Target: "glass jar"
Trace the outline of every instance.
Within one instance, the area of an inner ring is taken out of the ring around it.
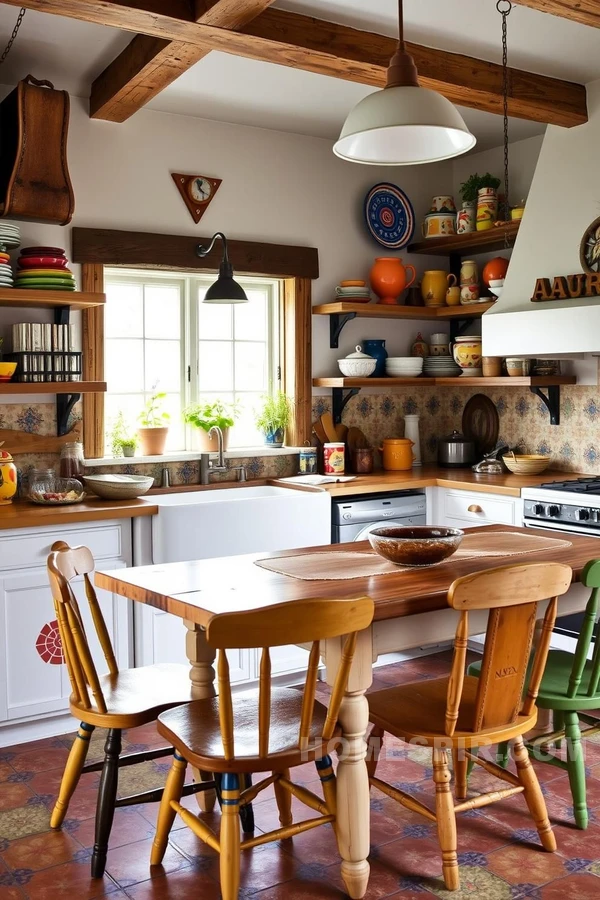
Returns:
[[[59,473],[62,478],[79,478],[84,474],[83,453],[83,448],[81,442],[69,442],[64,445],[61,452],[59,468]]]
[[[38,493],[42,490],[42,486],[55,479],[56,474],[53,468],[31,468],[28,472],[27,495],[31,496],[32,493]]]

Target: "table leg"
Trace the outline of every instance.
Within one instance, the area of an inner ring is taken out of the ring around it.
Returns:
[[[207,643],[205,630],[192,621],[184,620],[184,624],[187,630],[186,637],[186,654],[190,663],[190,679],[192,683],[192,698],[197,699],[207,699],[216,695],[214,684],[215,676],[213,665],[216,653]],[[196,794],[198,805],[203,812],[212,812],[216,801],[216,795],[214,790],[209,790]],[[194,769],[194,780],[199,781],[213,781],[213,774]]]
[[[370,850],[370,821],[369,782],[365,759],[367,746],[365,741],[369,718],[369,711],[365,693],[372,680],[372,664],[373,658],[371,629],[360,634],[346,694],[342,703],[339,717],[343,732],[344,744],[337,770],[337,835],[339,851],[342,858],[341,873],[348,893],[352,900],[362,900],[367,890],[370,868],[367,858]],[[328,683],[333,684],[339,663],[341,643],[327,642],[326,654]]]

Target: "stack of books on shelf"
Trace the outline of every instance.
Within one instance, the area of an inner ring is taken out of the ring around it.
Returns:
[[[82,353],[74,350],[73,330],[70,324],[21,323],[12,325],[12,338],[13,352],[10,356],[11,360],[17,362],[17,368],[14,379],[19,382],[68,382],[81,380],[82,366]]]

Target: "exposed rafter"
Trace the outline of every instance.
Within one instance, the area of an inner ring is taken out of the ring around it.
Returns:
[[[9,5],[26,7],[137,32],[161,40],[193,45],[205,52],[211,49],[375,86],[383,86],[386,65],[396,43],[390,38],[274,9],[267,10],[238,32],[195,21],[190,8],[178,0],[130,0],[129,4],[114,0],[5,0]],[[445,51],[409,44],[418,66],[422,85],[438,90],[454,102],[462,105],[496,113],[501,110],[502,71],[498,65]],[[520,118],[570,127],[587,121],[586,93],[584,86],[513,69],[510,75],[509,113]],[[153,63],[141,53],[149,70]]]
[[[97,77],[92,85],[90,100],[90,117],[118,122],[126,120],[211,51],[200,46],[138,34],[113,62]],[[275,0],[197,0],[195,12],[197,22],[217,27],[235,30],[246,24],[266,9]]]
[[[542,12],[567,19],[583,25],[600,28],[600,5],[597,0],[514,0],[518,4]]]

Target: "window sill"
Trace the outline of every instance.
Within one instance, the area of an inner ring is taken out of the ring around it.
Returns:
[[[199,460],[200,450],[196,451],[184,451],[168,453],[157,456],[107,457],[95,459],[84,459],[84,465],[88,467],[133,465],[157,463],[165,463],[182,462],[188,460]],[[257,447],[235,448],[224,452],[225,459],[233,459],[261,457],[288,456],[299,453],[299,448],[290,447],[276,448],[267,448],[262,445]],[[217,453],[211,453],[211,458],[217,458]]]

